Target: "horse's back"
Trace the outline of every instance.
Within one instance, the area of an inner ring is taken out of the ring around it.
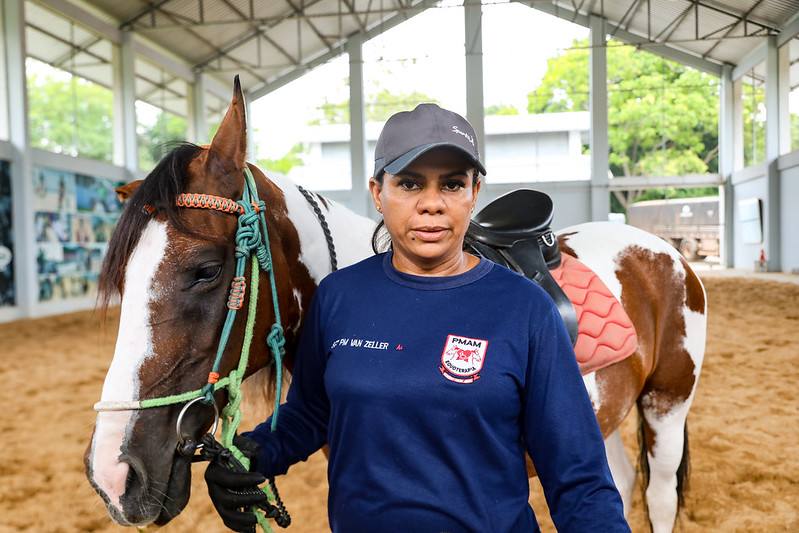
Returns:
[[[682,323],[680,329],[697,346],[690,346],[691,351],[697,352],[703,351],[706,320],[706,299],[703,285],[690,266],[673,246],[657,236],[629,225],[610,222],[590,222],[569,227],[558,232],[561,251],[574,256],[595,272],[622,304],[635,325],[645,349],[658,347],[645,345],[656,340],[646,338],[656,332],[646,332],[662,323],[664,315],[673,314],[672,323]],[[670,332],[671,337],[679,330]]]
[[[685,279],[686,265],[677,250],[664,240],[648,232],[629,225],[612,222],[589,222],[568,227],[557,232],[561,250],[575,257],[596,273],[618,299],[621,299],[622,287],[620,277],[639,274],[648,275],[655,261],[659,270],[673,270],[678,277]]]
[[[607,419],[606,431],[620,422],[632,402],[650,389],[659,388],[674,392],[670,403],[690,403],[702,363],[706,334],[706,307],[705,292],[700,280],[675,248],[660,238],[637,228],[623,224],[607,222],[591,222],[566,228],[558,232],[561,251],[574,256],[596,273],[622,305],[634,325],[638,338],[638,347],[630,358],[600,370],[595,378],[598,382],[592,396],[596,406],[603,405]],[[601,394],[598,389],[603,389],[614,393]],[[624,398],[618,397],[625,390]]]

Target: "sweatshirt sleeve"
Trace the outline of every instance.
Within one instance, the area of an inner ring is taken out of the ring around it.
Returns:
[[[256,461],[257,470],[268,477],[285,474],[290,466],[309,457],[326,443],[330,408],[324,382],[327,354],[322,327],[323,314],[320,310],[320,291],[316,292],[307,316],[297,351],[294,369],[286,400],[279,408],[276,431],[271,432],[272,416],[251,431],[242,433],[262,446]]]
[[[567,330],[553,304],[540,324],[533,324],[527,375],[524,429],[526,446],[542,485],[554,524],[559,532],[630,532],[623,514],[623,504],[613,481],[607,461],[603,438],[580,372]]]

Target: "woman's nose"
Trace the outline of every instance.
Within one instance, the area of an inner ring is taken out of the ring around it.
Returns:
[[[421,196],[417,205],[420,212],[437,213],[441,213],[445,208],[445,203],[441,192],[435,187],[427,187],[422,190]]]

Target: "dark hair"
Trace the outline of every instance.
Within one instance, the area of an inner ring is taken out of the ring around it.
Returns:
[[[382,253],[391,250],[393,246],[390,234],[385,228],[385,221],[381,218],[373,233],[371,241],[372,250],[376,254]],[[473,239],[470,225],[465,235],[463,246],[465,250],[470,247]],[[473,167],[473,176],[472,187],[474,188],[480,180],[480,173]],[[378,176],[373,178],[382,186],[385,173],[383,170]]]

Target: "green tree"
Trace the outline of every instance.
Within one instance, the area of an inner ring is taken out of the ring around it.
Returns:
[[[153,168],[157,163],[172,147],[173,143],[186,141],[187,124],[186,120],[170,113],[158,110],[154,123],[150,125],[139,122],[137,128],[139,163],[140,169],[147,171]]]
[[[300,154],[308,153],[308,147],[303,143],[296,143],[289,151],[286,155],[279,159],[272,159],[266,158],[257,160],[256,163],[261,170],[276,172],[287,175],[291,169],[296,166],[303,166],[304,162]]]
[[[765,95],[763,87],[757,87],[749,83],[743,83],[743,130],[744,166],[750,166],[765,161],[765,124],[766,118]]]
[[[72,77],[58,70],[39,68],[27,77],[28,93],[30,142],[31,146],[53,152],[111,162],[113,154],[113,96],[111,91],[82,78]]]
[[[376,94],[372,95],[367,104],[366,109],[367,120],[374,122],[381,122],[385,121],[394,114],[401,111],[411,110],[421,103],[440,103],[426,94],[416,91],[409,93],[392,94],[388,89],[381,89]]]
[[[534,114],[576,111],[589,111],[589,82],[588,78],[589,68],[589,57],[587,45],[587,40],[581,41],[575,39],[571,47],[560,54],[547,60],[547,70],[538,88],[528,94],[528,113]]]
[[[368,96],[366,103],[366,121],[379,122],[384,121],[397,112],[413,109],[417,104],[431,102],[438,103],[436,100],[423,93],[416,91],[409,93],[392,94],[388,89],[380,89],[375,93]],[[348,124],[350,119],[348,99],[340,102],[329,102],[326,97],[324,103],[317,108],[321,116],[309,123],[313,125]]]
[[[485,108],[485,112],[484,112],[486,116],[503,115],[519,115],[518,110],[514,106],[510,105],[498,104],[500,105],[491,105]]]
[[[676,175],[713,172],[717,170],[718,126],[718,80],[714,77],[647,52],[611,41],[607,47],[609,147],[610,166],[614,176],[656,175]],[[539,87],[528,95],[528,112],[534,113],[585,111],[589,108],[588,74],[589,49],[587,40],[575,40],[572,47],[548,61],[548,69]],[[633,198],[620,198],[622,205]]]
[[[799,149],[799,114],[791,113],[790,118],[790,124],[791,146],[791,150],[795,150]]]

